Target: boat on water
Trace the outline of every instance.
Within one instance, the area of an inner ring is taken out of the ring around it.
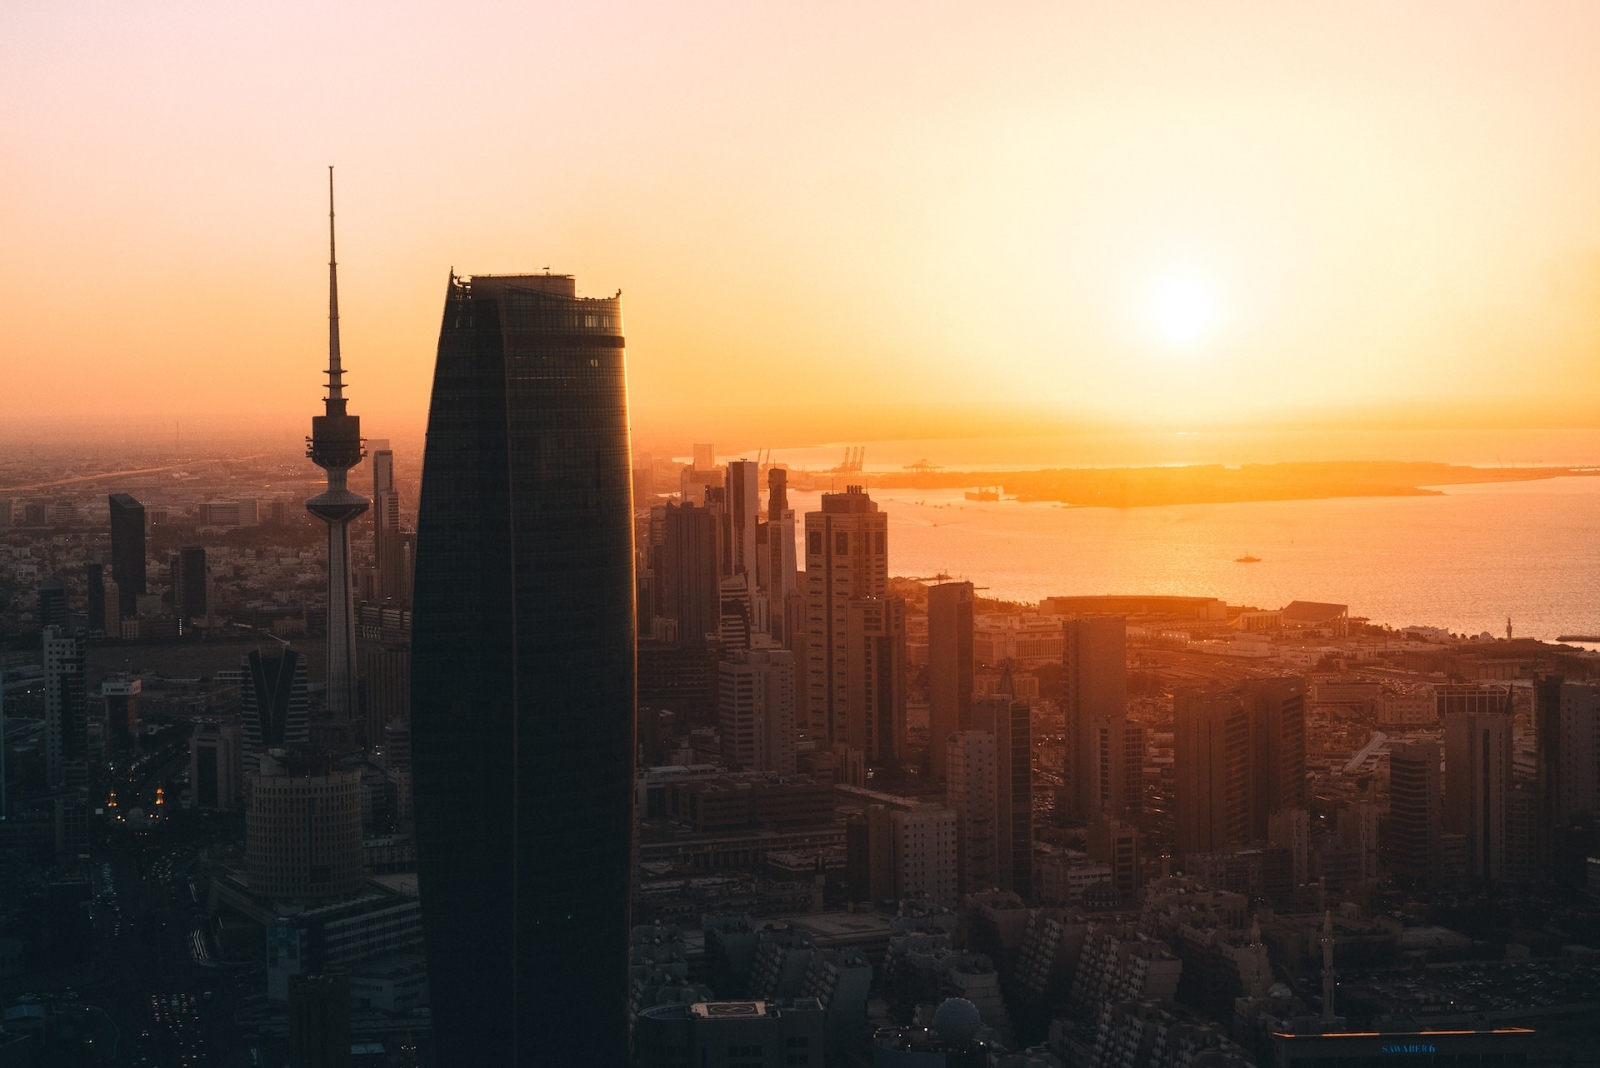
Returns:
[[[966,491],[964,495],[966,500],[984,502],[995,502],[1000,500],[1000,491],[999,487],[990,488],[986,487],[981,487],[974,491]]]
[[[1261,558],[1255,556],[1247,553],[1243,556],[1235,559],[1235,563],[1252,563],[1261,562]]]

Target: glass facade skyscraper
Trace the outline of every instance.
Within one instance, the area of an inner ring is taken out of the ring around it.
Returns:
[[[628,959],[635,690],[633,531],[624,352],[619,300],[578,298],[570,275],[450,277],[431,400],[418,524],[413,627],[412,724],[415,823],[433,1018],[441,1065],[624,1064],[627,1057]]]

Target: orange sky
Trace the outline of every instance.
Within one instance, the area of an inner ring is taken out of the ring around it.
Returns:
[[[724,437],[770,426],[773,442],[965,433],[1019,419],[1032,434],[1054,422],[1206,424],[1300,416],[1598,424],[1600,359],[1600,4],[1450,3],[705,4],[99,3],[0,4],[0,419],[229,416],[272,422],[308,418],[317,401],[325,333],[325,164],[339,165],[341,290],[352,405],[375,436],[422,420],[447,270],[574,272],[583,293],[623,291],[638,436]],[[1159,302],[1172,286],[1201,294],[1195,337],[1173,341]],[[893,404],[888,427],[873,426],[877,403]]]

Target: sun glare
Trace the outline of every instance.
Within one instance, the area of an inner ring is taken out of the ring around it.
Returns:
[[[1168,341],[1176,344],[1187,345],[1203,339],[1213,328],[1216,316],[1216,309],[1211,291],[1196,279],[1184,276],[1166,278],[1149,300],[1148,310],[1151,321],[1157,332]]]

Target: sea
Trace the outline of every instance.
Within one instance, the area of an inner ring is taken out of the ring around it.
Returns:
[[[1398,627],[1421,624],[1460,633],[1552,639],[1562,635],[1600,635],[1600,476],[1442,486],[1440,495],[1165,506],[1127,509],[1075,508],[1047,502],[968,501],[963,490],[868,489],[889,516],[890,573],[937,582],[942,576],[975,582],[988,597],[1032,603],[1051,595],[1160,593],[1217,597],[1231,604],[1273,609],[1296,599],[1347,604],[1351,615]],[[1393,439],[1313,453],[1274,454],[1281,459],[1415,459],[1493,466],[1516,464],[1591,466],[1600,460],[1600,432],[1458,433],[1447,447],[1443,436],[1416,435],[1411,449]],[[880,472],[915,462],[941,445],[947,447],[951,469],[977,470],[972,450],[937,441],[866,446],[905,464],[882,464]],[[1109,462],[1246,462],[1235,449],[1192,448],[1189,460],[1112,458]],[[1046,466],[995,448],[984,454],[994,468]],[[817,493],[791,493],[793,508],[816,509]],[[843,448],[817,447],[816,456],[837,462]]]

